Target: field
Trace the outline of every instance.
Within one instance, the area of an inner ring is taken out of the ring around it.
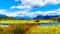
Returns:
[[[49,26],[40,26],[39,24],[52,23],[56,22],[58,21],[48,20],[38,20],[41,22],[35,22],[35,20],[0,20],[0,24],[6,24],[10,25],[6,27],[4,26],[0,26],[0,34],[60,34],[60,23],[59,25]]]
[[[60,25],[55,25],[57,26],[41,26],[33,27],[25,34],[60,34]]]
[[[24,28],[22,24],[22,27],[18,25],[13,26],[12,24],[11,26],[5,27],[1,27],[0,25],[0,34],[60,34],[60,25],[50,26],[39,26],[39,25],[32,27],[28,30],[25,30],[25,26]]]
[[[48,20],[38,20],[41,22],[35,22],[35,20],[0,20],[0,24],[24,24],[29,23],[27,24],[35,23],[33,24],[37,23],[35,24],[42,23],[49,23],[56,22],[58,21]]]

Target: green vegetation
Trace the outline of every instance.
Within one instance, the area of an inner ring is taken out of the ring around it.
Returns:
[[[7,27],[1,27],[0,25],[0,34],[60,34],[60,25],[50,26],[40,26],[39,24],[52,23],[56,22],[60,22],[60,17],[55,18],[51,19],[41,19],[29,20],[24,20],[23,18],[19,18],[18,20],[18,18],[10,17],[5,17],[1,18],[0,16],[0,24],[9,24],[9,26]]]
[[[32,23],[36,24],[40,23],[38,24],[43,23],[49,23],[56,22],[60,22],[60,17],[49,19],[38,19],[38,18],[34,20],[26,20],[22,18],[18,18],[14,17],[16,18],[12,17],[4,16],[6,17],[0,17],[0,24],[31,24]]]
[[[32,23],[36,24],[40,23],[38,24],[43,23],[49,23],[56,22],[58,21],[48,20],[39,20],[39,22],[35,22],[35,20],[2,20],[1,19],[0,24],[31,24]]]
[[[25,26],[21,24],[20,25],[18,24],[14,25],[12,25],[8,28],[10,28],[9,32],[12,32],[14,34],[25,34]]]
[[[37,26],[34,26],[30,28],[29,29],[28,28],[26,29],[26,26],[22,24],[10,24],[10,26],[7,27],[2,27],[0,26],[0,34],[60,34],[60,25],[54,25],[54,26],[39,26],[38,24]],[[28,29],[28,30],[27,30]]]
[[[57,25],[53,26],[42,26],[32,27],[28,32],[27,30],[26,34],[60,34],[60,25]]]

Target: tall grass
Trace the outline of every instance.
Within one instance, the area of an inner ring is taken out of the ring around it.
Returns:
[[[60,34],[60,25],[55,25],[57,26],[42,26],[32,27],[29,31],[28,30],[26,34]]]
[[[10,26],[8,27],[0,27],[0,34],[60,34],[60,25],[50,26],[37,26],[31,27],[28,31],[25,26],[25,25],[20,24],[22,25],[18,24],[10,24]]]
[[[38,23],[50,23],[55,21],[51,20],[39,20],[39,22],[35,22],[35,20],[2,20],[1,19],[0,24],[23,24],[30,23],[28,24],[35,23],[33,24]],[[55,22],[57,22],[56,20]]]

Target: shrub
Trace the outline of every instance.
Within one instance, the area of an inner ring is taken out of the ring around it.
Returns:
[[[17,25],[12,25],[11,31],[15,34],[24,34],[25,33],[25,29],[24,25],[20,24],[15,24]]]

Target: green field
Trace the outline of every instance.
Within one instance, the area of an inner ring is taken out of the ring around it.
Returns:
[[[40,22],[35,22],[35,20],[0,20],[0,24],[28,24],[35,23],[33,24],[37,23],[35,24],[42,23],[49,23],[56,22],[58,21],[48,20],[40,20]]]
[[[0,20],[0,24],[9,24],[9,26],[5,27],[6,26],[2,27],[4,26],[0,26],[0,34],[60,34],[60,23],[59,25],[49,26],[40,26],[39,24],[52,23],[56,22],[58,21],[48,20],[38,20],[41,22],[35,22],[35,20]],[[27,26],[26,27],[26,25],[27,25]]]
[[[26,33],[29,34],[27,33],[34,34],[60,34],[60,25],[55,25],[57,26],[41,26],[33,27]]]
[[[25,30],[25,27],[23,27],[23,24],[22,27],[21,26],[19,26],[16,24],[16,26],[14,26],[12,25],[12,27],[11,26],[8,26],[8,27],[2,27],[0,26],[0,34],[60,34],[60,25],[55,25],[55,26],[39,26],[39,25],[32,27],[29,30]],[[17,27],[16,26],[17,26]]]

